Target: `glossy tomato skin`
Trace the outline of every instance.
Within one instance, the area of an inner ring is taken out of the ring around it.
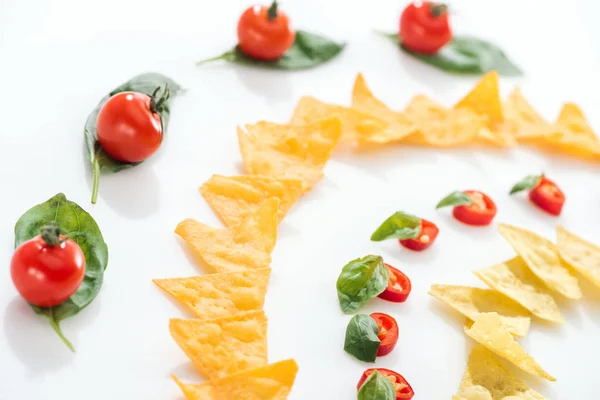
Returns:
[[[479,191],[468,190],[464,192],[470,196],[473,204],[453,207],[453,216],[459,221],[469,225],[478,226],[485,226],[490,224],[497,213],[497,207],[491,198],[485,194]]]
[[[275,18],[270,19],[268,14],[269,6],[254,5],[245,10],[239,19],[237,30],[239,48],[247,55],[258,60],[271,61],[279,58],[293,45],[295,38],[295,33],[286,14],[277,9]]]
[[[400,244],[406,248],[415,251],[421,251],[425,250],[431,246],[435,240],[439,232],[439,228],[433,223],[422,218],[421,223],[422,223],[421,232],[418,238],[412,239],[405,239],[399,240]]]
[[[392,352],[396,345],[398,340],[399,332],[398,324],[394,318],[387,314],[381,313],[373,313],[369,315],[378,324],[379,332],[378,336],[381,342],[377,354],[378,357],[384,356]]]
[[[400,19],[399,38],[402,44],[408,49],[415,52],[426,54],[433,54],[437,52],[452,39],[452,32],[449,23],[448,14],[444,8],[439,4],[426,1],[416,1],[409,4],[402,13]],[[439,11],[437,16],[435,10]]]
[[[53,247],[48,245],[41,236],[37,236],[18,247],[13,255],[11,262],[11,277],[16,288],[23,298],[33,305],[44,307],[51,307],[61,304],[74,294],[79,287],[84,277],[86,268],[85,257],[79,245],[70,238]]]
[[[529,192],[529,197],[531,201],[543,210],[553,215],[557,216],[561,214],[566,198],[564,194],[558,186],[552,181],[543,176],[538,184],[538,185]]]
[[[387,288],[377,297],[388,301],[400,303],[406,301],[412,289],[411,281],[406,275],[399,270],[386,263],[385,264],[389,271],[390,277]]]
[[[368,377],[375,371],[376,371],[389,378],[393,385],[396,390],[396,400],[411,400],[414,396],[414,391],[410,385],[403,376],[392,370],[387,369],[383,368],[371,368],[364,371],[357,385],[357,390],[360,390],[360,388]]]
[[[151,97],[143,93],[131,92],[120,92],[108,99],[99,112],[97,120],[97,133],[99,144],[110,157],[123,162],[140,162],[148,158],[158,150],[162,141],[163,133],[159,114],[151,111]]]

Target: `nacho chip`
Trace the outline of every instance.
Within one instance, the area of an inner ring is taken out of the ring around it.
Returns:
[[[500,264],[473,272],[475,275],[493,289],[508,297],[521,305],[528,310],[534,315],[545,320],[557,323],[563,323],[564,320],[554,299],[548,292],[544,285],[529,269],[524,261],[520,256]]]
[[[187,219],[178,224],[175,232],[180,236],[190,245],[196,256],[218,272],[230,272],[269,267],[271,260],[270,254],[275,245],[277,230],[277,214],[279,206],[279,201],[273,197],[264,201],[257,211],[246,219],[239,225],[224,229],[215,229],[192,219]]]
[[[479,385],[475,385],[467,388],[461,391],[460,395],[453,396],[453,400],[493,400],[491,393],[484,387]]]
[[[582,275],[596,286],[600,288],[600,247],[597,246],[577,236],[560,226],[557,226],[557,245],[560,256],[567,264]]]
[[[578,299],[582,296],[577,279],[570,272],[561,262],[558,253],[556,246],[552,242],[533,232],[518,227],[505,224],[499,224],[498,228],[501,234],[526,263],[532,272],[546,284],[550,288],[571,299]]]
[[[545,398],[534,390],[529,388],[515,376],[500,365],[489,350],[482,346],[476,345],[471,353],[459,389],[459,396],[465,397],[465,400],[474,400],[479,398],[473,396],[476,393],[484,393],[481,388],[488,392],[490,400],[505,400],[513,395],[515,399],[530,400],[545,400]],[[480,399],[486,399],[485,395],[480,394]],[[471,398],[467,397],[470,394]]]
[[[228,317],[211,320],[185,319],[171,319],[169,327],[172,337],[200,372],[209,379],[217,379],[239,372],[260,367],[267,364],[267,318],[262,310],[240,313]]]
[[[342,106],[324,103],[310,96],[306,96],[301,98],[290,121],[290,125],[302,125],[311,124],[321,120],[333,117],[338,117],[342,125],[342,135],[340,141],[345,142],[354,142],[360,140],[368,140],[372,137],[379,137],[384,130],[388,129],[389,124],[374,116],[356,109]]]
[[[226,377],[198,384],[184,384],[173,375],[173,378],[179,386],[188,400],[283,400],[287,399],[294,383],[298,368],[297,364],[293,359],[289,359],[232,375]]]
[[[556,122],[560,126],[564,127],[571,133],[576,136],[585,137],[594,141],[597,141],[597,137],[582,111],[575,103],[565,103],[562,108]]]
[[[363,75],[359,73],[356,78],[353,90],[352,99],[352,107],[365,113],[375,116],[387,124],[389,129],[372,133],[369,135],[361,135],[360,139],[364,142],[381,144],[391,142],[399,141],[411,134],[415,131],[415,128],[408,118],[402,113],[393,111],[385,104],[375,97],[367,85]]]
[[[453,107],[457,109],[465,108],[477,114],[486,117],[486,122],[488,127],[493,130],[504,120],[499,91],[498,75],[497,71],[490,71],[481,78],[473,89]]]
[[[522,370],[553,382],[557,380],[543,370],[541,366],[527,353],[513,337],[503,324],[497,313],[486,313],[479,316],[470,329],[464,330],[467,335],[494,353],[506,359]]]
[[[523,337],[527,334],[530,324],[529,312],[517,303],[503,295],[493,290],[465,286],[443,285],[431,285],[429,294],[448,305],[474,322],[482,313],[497,312],[500,316],[503,323],[513,335]]]
[[[269,267],[251,270],[228,273],[212,274],[187,278],[154,279],[153,281],[157,286],[189,308],[199,319],[213,319],[225,317],[241,312],[260,310],[264,307],[264,301],[271,270]]]
[[[214,175],[200,187],[201,194],[225,224],[228,228],[239,224],[250,215],[257,212],[262,202],[268,198],[275,197],[279,199],[278,219],[279,223],[302,193],[302,182],[294,179],[278,179],[254,175],[232,176]]]
[[[515,88],[509,95],[503,106],[504,116],[504,120],[503,129],[515,135],[518,140],[533,139],[538,139],[554,135],[556,134],[556,129],[550,124],[530,105],[522,94],[519,88]]]

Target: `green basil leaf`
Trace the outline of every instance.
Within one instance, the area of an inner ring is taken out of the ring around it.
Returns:
[[[320,35],[314,34],[304,31],[296,31],[296,35],[294,43],[283,56],[276,60],[268,61],[254,59],[247,55],[237,46],[219,56],[198,62],[197,65],[201,65],[205,63],[220,60],[227,61],[233,63],[256,66],[273,69],[290,70],[296,70],[312,68],[327,62],[337,56],[345,48],[345,43],[338,43]]]
[[[381,342],[378,337],[379,329],[375,320],[368,315],[362,314],[356,314],[350,321],[347,327],[344,346],[344,350],[349,354],[361,361],[372,362],[376,360],[378,350]]]
[[[371,241],[380,241],[390,239],[409,239],[418,237],[421,232],[421,219],[413,215],[398,211],[395,213],[382,223],[371,236]]]
[[[437,209],[450,206],[468,205],[472,204],[472,199],[468,194],[463,191],[456,191],[451,193],[440,201],[435,208]]]
[[[168,87],[169,92],[169,100],[164,104],[163,109],[160,113],[163,131],[163,138],[166,133],[167,128],[170,117],[170,100],[181,91],[181,87],[171,79],[158,73],[147,73],[135,77],[115,89],[103,98],[98,105],[87,118],[84,130],[85,141],[88,157],[92,165],[93,173],[93,183],[92,204],[96,203],[98,191],[99,181],[101,171],[117,172],[121,170],[135,166],[142,162],[128,163],[119,161],[112,158],[103,150],[98,142],[96,128],[98,114],[104,104],[109,98],[118,93],[128,91],[143,93],[150,97],[159,86],[161,88],[157,94],[158,97],[164,94]]]
[[[396,392],[390,380],[385,376],[377,371],[375,371],[368,377],[358,391],[358,400],[396,400]]]
[[[357,311],[365,305],[368,300],[378,295],[384,291],[388,284],[389,278],[389,271],[380,256],[369,255],[350,262],[344,266],[337,280],[336,285],[339,300],[342,311],[346,314],[351,314]]]
[[[80,234],[72,239],[77,242],[85,255],[86,265],[85,275],[82,283],[78,289],[68,300],[57,306],[46,308],[32,306],[33,310],[38,314],[47,318],[53,328],[67,346],[73,351],[71,343],[67,340],[60,328],[60,321],[77,314],[91,303],[98,293],[102,285],[104,273],[108,263],[108,248],[103,239],[100,229],[92,217],[75,203],[68,200],[64,194],[59,193],[47,201],[33,207],[20,217],[15,226],[15,248],[32,238],[40,234],[40,228],[53,222],[69,232]]]
[[[391,40],[398,45],[408,54],[444,71],[461,74],[484,74],[495,69],[500,75],[509,76],[518,76],[522,75],[522,71],[510,60],[502,50],[490,42],[476,38],[467,36],[455,36],[450,43],[445,46],[436,54],[423,54],[414,52],[401,45],[400,40],[397,34],[389,34],[383,33],[381,34]]]
[[[511,195],[518,192],[526,190],[535,188],[539,183],[543,175],[529,175],[519,182],[514,185],[511,189],[509,193]]]

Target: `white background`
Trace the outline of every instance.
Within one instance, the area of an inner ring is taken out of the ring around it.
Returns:
[[[416,93],[426,93],[450,106],[472,86],[476,79],[452,77],[407,58],[385,40],[371,33],[373,29],[395,30],[402,1],[290,0],[282,4],[297,26],[350,42],[340,58],[315,70],[295,73],[259,70],[222,64],[195,68],[194,61],[220,53],[234,44],[236,20],[248,3],[244,1],[170,0],[38,1],[0,0],[0,176],[2,184],[0,254],[4,267],[0,277],[0,400],[182,399],[169,374],[174,373],[191,382],[201,379],[168,334],[168,318],[186,315],[151,283],[152,278],[200,274],[172,232],[178,222],[188,216],[218,226],[219,222],[196,190],[212,173],[233,174],[242,172],[234,126],[263,119],[285,122],[302,94],[349,105],[354,76],[361,71],[376,94],[398,110]],[[377,366],[395,369],[407,378],[417,393],[415,399],[449,399],[458,387],[471,342],[462,332],[463,320],[426,294],[431,283],[481,285],[470,271],[492,265],[514,255],[494,228],[469,228],[454,221],[447,211],[434,212],[436,202],[452,190],[477,188],[493,196],[500,210],[496,220],[520,224],[552,237],[557,222],[600,244],[600,189],[597,166],[520,149],[508,152],[473,150],[444,151],[396,146],[365,155],[339,150],[327,166],[325,179],[297,204],[280,226],[266,306],[269,322],[269,361],[295,357],[301,367],[291,399],[354,399],[356,382],[367,365],[352,359],[341,350],[348,317],[340,313],[334,283],[346,261],[374,252],[412,277],[413,290],[408,302],[398,305],[374,299],[364,312],[383,311],[396,316],[400,326],[400,344],[392,354],[377,361]],[[526,78],[501,80],[504,95],[518,82],[533,105],[552,120],[563,101],[578,101],[596,126],[600,128],[599,65],[600,33],[594,17],[600,10],[589,1],[464,1],[452,2],[456,31],[477,34],[502,46],[526,71]],[[13,289],[9,273],[14,223],[24,211],[61,191],[93,214],[103,231],[111,256],[102,293],[87,310],[62,324],[78,353],[70,353],[42,318],[35,315]],[[168,136],[158,154],[140,167],[102,178],[98,205],[89,205],[91,176],[84,151],[82,128],[88,114],[108,91],[136,74],[155,70],[173,77],[189,90],[175,101]],[[542,324],[537,320],[522,344],[559,381],[554,384],[524,378],[550,399],[596,399],[597,359],[600,349],[600,294],[582,281],[585,299],[577,303],[560,301],[568,322],[561,327]],[[409,253],[394,242],[371,243],[368,236],[381,221],[398,208],[434,220],[442,230],[436,244],[426,253]],[[560,183],[569,198],[561,218],[555,219],[536,210],[524,198],[509,198],[505,192],[522,176],[543,171]]]

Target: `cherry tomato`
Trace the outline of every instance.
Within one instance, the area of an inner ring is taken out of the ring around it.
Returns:
[[[415,394],[413,389],[403,376],[392,370],[381,368],[371,368],[364,371],[359,381],[357,387],[358,391],[366,379],[375,371],[379,372],[388,378],[394,387],[396,391],[396,400],[411,400]]]
[[[270,7],[265,6],[255,5],[249,8],[242,14],[238,23],[237,31],[239,48],[246,54],[254,59],[270,61],[280,58],[292,45],[295,39],[295,33],[286,14],[280,11],[277,5],[277,1],[274,1]]]
[[[421,232],[418,238],[412,239],[405,239],[399,240],[400,244],[409,249],[415,251],[422,251],[428,248],[432,245],[436,238],[439,232],[438,227],[433,223],[422,218],[421,222],[422,226],[421,228]]]
[[[426,54],[433,54],[437,52],[452,39],[452,33],[449,23],[447,8],[444,4],[435,3],[426,1],[416,1],[409,4],[403,11],[400,18],[400,22],[399,37],[402,44],[408,49],[415,52]]]
[[[16,288],[23,298],[33,305],[44,307],[51,307],[61,304],[74,294],[79,287],[85,275],[85,257],[79,245],[71,239],[66,239],[59,235],[59,230],[49,233],[42,228],[42,233],[19,246],[13,255],[11,262],[11,277]]]
[[[565,201],[565,196],[559,187],[552,181],[542,176],[538,185],[529,192],[529,199],[540,208],[549,213],[556,216],[560,215]]]
[[[99,112],[97,120],[97,133],[99,144],[110,157],[123,162],[140,162],[148,158],[157,151],[162,141],[163,133],[161,119],[159,113],[164,97],[157,101],[152,97],[142,93],[132,92],[120,92],[108,99]]]
[[[468,205],[463,205],[454,207],[453,214],[456,219],[468,225],[481,226],[488,225],[491,223],[497,212],[496,206],[492,199],[483,193],[478,191],[464,191],[471,198],[472,204]]]
[[[384,291],[378,297],[391,302],[404,302],[410,294],[412,288],[410,279],[402,272],[388,264],[385,264],[389,271],[389,278],[388,285]]]
[[[381,342],[377,354],[378,357],[384,356],[392,352],[396,345],[398,340],[399,330],[398,326],[394,318],[387,314],[381,313],[373,313],[369,315],[374,319],[378,326],[379,330],[378,336]]]

